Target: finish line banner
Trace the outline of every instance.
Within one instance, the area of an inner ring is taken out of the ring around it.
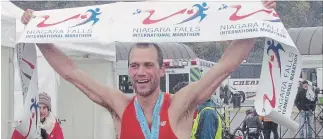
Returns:
[[[266,38],[260,82],[256,97],[255,106],[259,115],[266,116],[276,122],[292,130],[297,130],[298,124],[294,121],[290,119],[297,90],[298,80],[300,73],[300,53],[293,42],[275,10],[264,8],[262,2],[121,2],[111,4],[74,8],[43,11],[38,11],[34,13],[34,17],[26,27],[18,43],[74,43],[83,44],[76,49],[85,49],[90,50],[92,46],[87,46],[86,43],[109,44],[117,41],[120,42],[189,42],[222,41],[264,37]],[[111,54],[115,54],[114,49],[111,49]]]

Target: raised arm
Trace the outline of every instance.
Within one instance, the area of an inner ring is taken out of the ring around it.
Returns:
[[[196,84],[193,90],[190,92],[194,98],[190,98],[192,99],[192,103],[195,105],[202,103],[206,100],[209,99],[214,92],[225,79],[240,66],[240,65],[247,57],[254,45],[255,39],[248,39],[244,40],[238,40],[232,41],[230,45],[225,51],[221,58],[216,65],[209,70]]]
[[[197,105],[202,103],[206,100],[210,98],[211,96],[222,82],[234,71],[239,67],[243,60],[245,60],[250,52],[254,45],[255,39],[246,39],[242,40],[235,40],[231,42],[229,47],[225,51],[221,58],[216,65],[211,68],[199,81],[192,83],[179,91],[172,97],[171,106],[171,113],[173,117],[180,120],[184,116],[188,113],[191,113]],[[275,8],[276,4],[275,0],[264,1],[264,6],[268,8]]]
[[[190,84],[179,91],[172,97],[172,102],[171,104],[172,110],[177,111],[178,114],[184,113],[188,110],[190,110],[199,104],[203,103],[203,102],[211,97],[211,96],[222,82],[225,79],[234,71],[238,68],[242,61],[246,59],[250,51],[253,47],[254,43],[254,39],[249,39],[245,40],[238,40],[232,41],[229,47],[225,51],[218,63],[214,66],[198,81]],[[175,117],[182,115],[175,114]]]
[[[108,87],[92,78],[90,75],[77,67],[73,60],[68,57],[61,52],[52,44],[37,44],[40,50],[48,62],[53,68],[61,77],[74,85],[79,89],[89,98],[94,102],[106,108],[110,111],[116,111],[119,116],[123,110],[126,106],[126,102],[127,98],[122,93],[122,92],[117,89],[111,88],[113,87]],[[118,112],[121,108],[122,111]]]
[[[113,87],[108,87],[101,83],[95,80],[88,74],[78,68],[72,59],[65,55],[58,49],[52,44],[37,44],[37,45],[47,61],[56,72],[63,78],[74,85],[79,89],[89,98],[94,102],[108,109],[111,113],[115,112],[118,116],[122,116],[123,111],[127,104],[127,98],[122,93],[122,92],[117,89],[111,88]],[[22,18],[22,22],[27,25],[32,15],[32,10],[27,10]]]

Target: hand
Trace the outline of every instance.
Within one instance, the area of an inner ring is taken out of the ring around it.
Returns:
[[[26,25],[27,25],[33,16],[33,14],[34,10],[28,9],[24,12],[24,13],[22,17],[21,18],[21,22]]]
[[[263,3],[266,8],[270,9],[274,8],[272,9],[276,9],[276,0],[265,0]]]

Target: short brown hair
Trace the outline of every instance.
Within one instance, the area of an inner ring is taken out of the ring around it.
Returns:
[[[159,46],[158,44],[154,43],[135,43],[131,48],[128,54],[128,68],[129,66],[129,62],[130,54],[133,48],[137,47],[138,48],[147,48],[151,46],[154,46],[155,50],[156,48],[157,54],[157,59],[160,69],[163,65],[163,56],[162,51]]]

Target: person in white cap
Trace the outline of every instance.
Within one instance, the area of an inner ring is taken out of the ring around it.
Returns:
[[[39,107],[40,113],[41,131],[41,135],[43,139],[64,139],[63,133],[58,121],[57,120],[51,113],[51,98],[48,94],[43,92],[39,94]],[[13,132],[12,139],[27,139],[16,130]]]

